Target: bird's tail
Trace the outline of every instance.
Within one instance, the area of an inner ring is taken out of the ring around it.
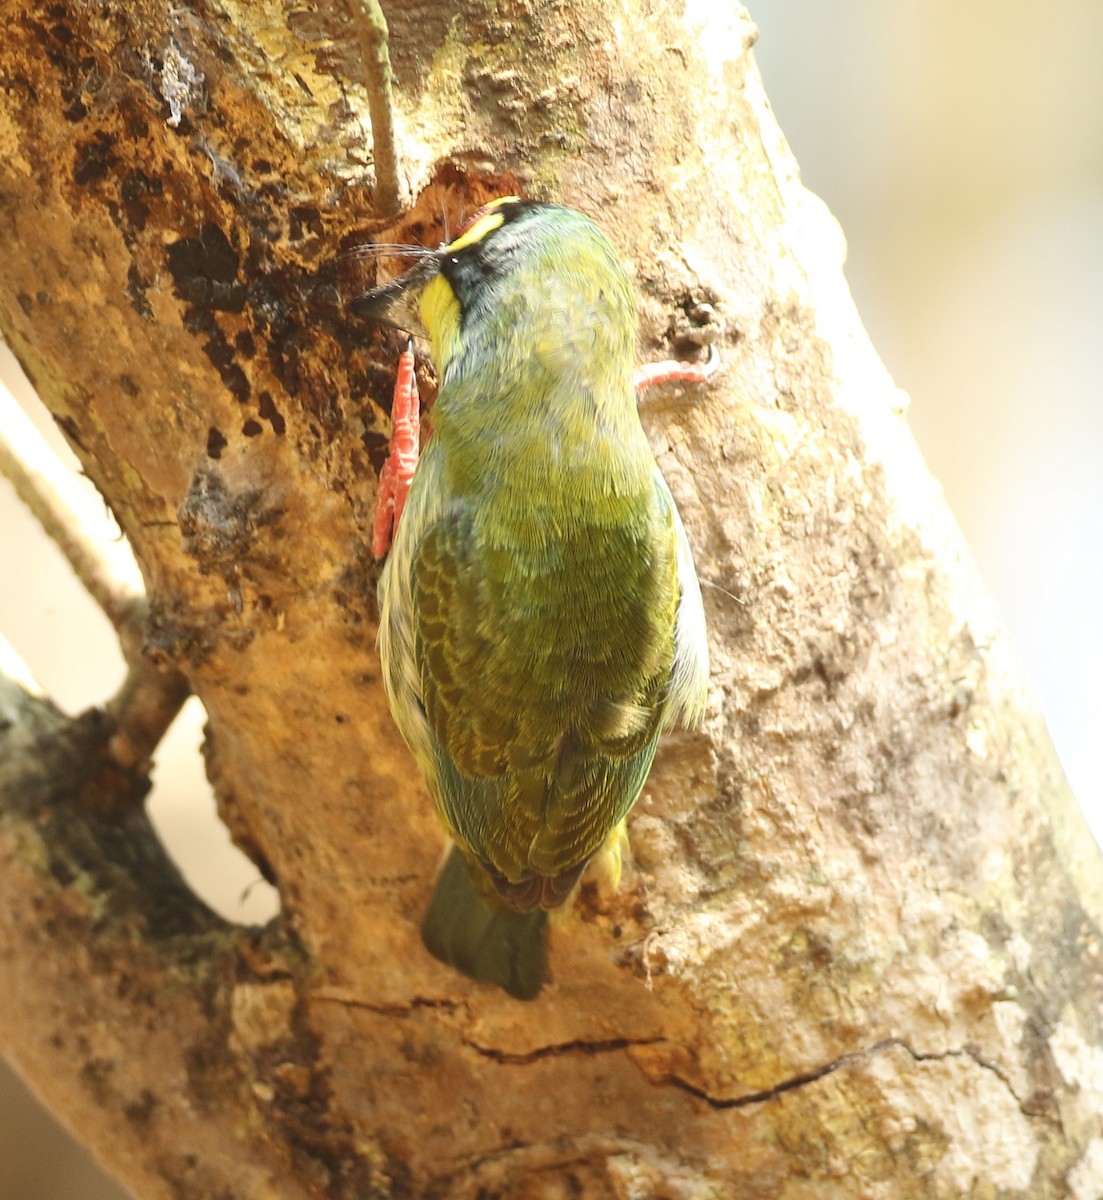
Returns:
[[[495,983],[517,999],[535,999],[547,977],[546,912],[541,909],[524,913],[514,912],[489,895],[484,895],[475,883],[465,857],[457,847],[453,846],[438,878],[421,930],[423,942],[433,956],[477,981]]]

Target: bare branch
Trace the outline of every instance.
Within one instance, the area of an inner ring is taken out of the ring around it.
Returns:
[[[373,140],[373,156],[376,178],[375,203],[384,215],[390,217],[397,214],[401,196],[394,128],[393,78],[388,45],[389,32],[386,19],[378,0],[348,0],[350,13],[360,44],[367,88]]]
[[[115,722],[116,730],[109,743],[110,752],[119,765],[128,768],[146,764],[171,725],[190,693],[190,687],[185,677],[177,671],[163,672],[142,658],[132,664],[120,690],[106,707]]]

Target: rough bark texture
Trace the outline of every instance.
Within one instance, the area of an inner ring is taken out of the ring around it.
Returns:
[[[262,3],[1,0],[0,34],[0,327],[135,545],[152,604],[148,651],[186,672],[209,713],[208,766],[228,827],[279,887],[285,913],[265,931],[226,926],[185,892],[135,803],[142,781],[104,775],[104,721],[73,723],[11,686],[0,696],[0,1038],[21,1072],[142,1200],[221,1197],[704,1198],[1098,1197],[1103,1190],[1103,1065],[1100,864],[951,521],[907,434],[901,398],[871,351],[842,279],[843,239],[825,209],[802,190],[751,60],[752,24],[720,3],[387,3],[399,97],[397,136],[414,208],[389,230],[373,219],[362,79],[346,14]],[[527,1006],[458,978],[423,953],[416,932],[442,844],[425,793],[386,713],[374,650],[376,569],[365,550],[392,354],[341,315],[333,259],[357,240],[438,240],[442,216],[516,186],[588,209],[610,230],[641,284],[643,358],[679,350],[703,301],[718,312],[725,373],[698,402],[648,409],[649,432],[694,541],[710,622],[715,672],[706,729],[667,741],[633,820],[635,864],[612,902],[587,896],[553,938],[554,984]]]

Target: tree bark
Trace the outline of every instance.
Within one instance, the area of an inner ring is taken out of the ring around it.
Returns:
[[[957,531],[906,430],[905,403],[870,348],[843,281],[844,240],[823,205],[803,190],[754,68],[750,18],[721,4],[522,0],[494,6],[388,3],[405,213],[390,225],[375,210],[359,38],[344,7],[0,0],[0,328],[135,546],[150,602],[146,654],[186,675],[208,712],[207,763],[223,816],[238,842],[278,886],[284,911],[267,929],[233,927],[208,912],[182,885],[141,812],[142,772],[111,765],[109,717],[69,719],[12,683],[0,690],[0,1039],[18,1069],[138,1197],[698,1198],[1098,1197],[1103,1190],[1103,974],[1100,967],[1101,865]],[[366,550],[394,348],[343,315],[335,259],[364,240],[428,242],[490,195],[518,190],[580,206],[608,228],[639,280],[643,358],[684,350],[712,313],[726,371],[700,399],[646,410],[649,435],[688,526],[705,589],[714,665],[705,730],[668,737],[632,821],[634,861],[616,898],[583,897],[552,940],[553,984],[531,1005],[459,978],[426,955],[416,933],[443,842],[422,784],[386,713],[375,652],[377,569]]]

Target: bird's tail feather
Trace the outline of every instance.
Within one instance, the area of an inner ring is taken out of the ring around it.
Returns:
[[[518,999],[534,999],[547,977],[546,912],[540,909],[524,913],[514,912],[478,889],[462,851],[453,846],[438,878],[421,930],[424,944],[433,956],[475,980],[496,984]]]

